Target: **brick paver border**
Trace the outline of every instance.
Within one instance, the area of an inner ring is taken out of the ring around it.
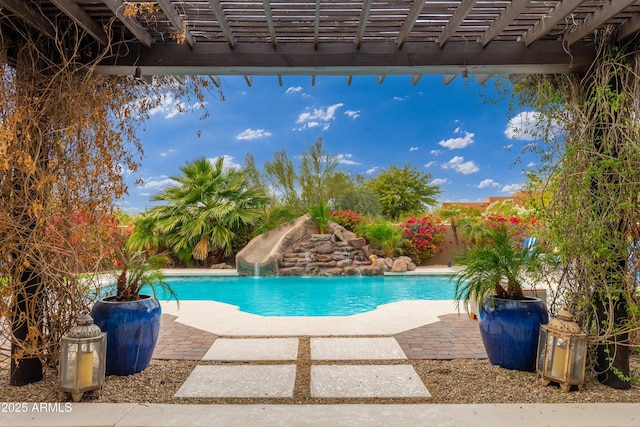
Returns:
[[[212,333],[188,326],[175,321],[177,317],[169,314],[162,314],[161,319],[161,325],[157,344],[153,356],[154,359],[172,359],[195,360],[201,360],[218,336]]]
[[[439,316],[440,321],[393,335],[409,359],[478,359],[487,357],[480,335],[477,321],[469,319],[467,315],[454,313]],[[161,320],[161,327],[157,345],[153,355],[154,359],[172,359],[201,360],[218,336],[214,334],[176,322],[176,316],[163,314]]]
[[[466,314],[459,314],[453,313],[439,316],[440,321],[432,324],[426,325],[394,335],[399,344],[409,359],[472,359],[487,358],[479,331],[478,322],[469,318]]]

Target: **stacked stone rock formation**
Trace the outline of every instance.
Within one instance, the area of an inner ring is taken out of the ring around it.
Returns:
[[[278,274],[282,276],[300,276],[304,275],[321,276],[334,276],[377,275],[382,274],[382,269],[372,264],[362,249],[364,245],[364,239],[355,238],[344,241],[337,239],[335,234],[312,234],[299,241],[288,251],[282,254]]]
[[[239,275],[244,276],[258,275],[263,276],[327,276],[382,275],[385,271],[400,272],[413,271],[416,265],[408,257],[384,258],[384,252],[373,250],[367,245],[365,239],[329,220],[327,234],[318,234],[318,228],[308,215],[306,215],[277,229],[256,237],[236,255],[236,267]]]

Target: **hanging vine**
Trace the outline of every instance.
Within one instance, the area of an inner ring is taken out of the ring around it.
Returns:
[[[618,388],[627,388],[631,382],[628,359],[630,348],[640,343],[629,338],[640,329],[637,274],[639,270],[640,210],[640,57],[637,40],[618,45],[612,31],[608,29],[599,33],[597,59],[586,73],[548,76],[531,76],[515,87],[522,105],[534,106],[541,122],[537,129],[546,129],[545,142],[536,147],[542,163],[536,178],[543,178],[546,197],[540,202],[551,226],[551,241],[565,265],[558,288],[553,291],[558,297],[551,310],[556,313],[563,304],[568,304],[583,328],[590,335],[592,367],[601,381]]]
[[[99,271],[104,260],[113,251],[113,202],[128,192],[123,178],[124,172],[135,172],[140,165],[144,151],[136,134],[153,109],[169,101],[182,105],[204,106],[204,96],[209,82],[198,77],[190,79],[186,85],[178,85],[171,77],[154,77],[153,83],[145,83],[130,76],[101,76],[93,73],[94,67],[111,52],[111,46],[106,46],[95,55],[98,46],[87,39],[80,28],[71,25],[53,39],[31,31],[13,20],[5,18],[0,23],[0,220],[0,347],[11,345],[12,384],[14,369],[23,364],[32,364],[33,376],[24,380],[16,380],[16,385],[37,380],[38,365],[56,369],[59,339],[74,323],[79,312],[88,308],[90,289],[80,274]],[[5,364],[10,360],[0,350],[0,361]],[[93,59],[83,63],[89,52]]]

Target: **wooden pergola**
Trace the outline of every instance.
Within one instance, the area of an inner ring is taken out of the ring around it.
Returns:
[[[381,83],[387,75],[411,75],[415,85],[424,74],[443,74],[445,85],[456,76],[473,74],[482,83],[495,74],[508,74],[514,82],[528,74],[582,72],[591,64],[595,55],[596,30],[611,26],[621,41],[640,32],[640,0],[549,0],[226,0],[156,1],[90,0],[0,0],[0,26],[6,20],[20,20],[24,25],[51,37],[71,26],[77,26],[85,36],[86,52],[95,52],[94,45],[113,46],[113,53],[98,66],[97,72],[105,74],[128,74],[140,76],[173,75],[178,79],[190,75],[209,75],[217,85],[221,75],[243,75],[250,86],[252,75],[277,75],[280,83],[285,75],[344,75],[349,83],[354,75],[376,75]]]

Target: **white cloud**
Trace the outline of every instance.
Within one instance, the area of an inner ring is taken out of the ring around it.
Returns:
[[[171,154],[175,153],[175,151],[174,149],[170,149],[164,152],[161,152],[160,155],[162,157],[166,157]]]
[[[224,158],[223,163],[223,167],[229,168],[232,169],[242,169],[242,165],[233,161],[234,157],[229,155],[222,155],[224,156],[219,156],[212,158],[208,158],[209,162],[214,163],[220,159],[220,157]]]
[[[527,164],[527,168],[532,168],[536,166],[536,163],[535,162],[531,162]]]
[[[360,110],[347,110],[343,113],[353,119],[360,117]]]
[[[430,183],[430,185],[442,185],[448,183],[448,179],[444,178],[445,179],[439,178],[437,179],[433,179]]]
[[[427,163],[423,166],[426,168],[429,168],[433,166],[438,163],[435,161],[431,161]]]
[[[300,93],[302,91],[302,87],[300,86],[296,86],[298,87],[290,87],[286,90],[285,94],[289,95],[292,94]]]
[[[380,167],[373,167],[365,171],[365,174],[370,175],[374,174],[379,168]]]
[[[174,111],[176,110],[175,99],[173,95],[169,93],[162,96],[160,104],[148,112],[152,116],[158,114],[165,115],[165,118],[170,118],[178,114]]]
[[[458,127],[454,130],[454,134],[460,133],[461,132],[461,128],[459,127]]]
[[[349,165],[360,165],[361,163],[351,160],[350,159],[352,158],[352,154],[348,153],[346,154],[338,154],[338,155],[334,157],[340,164]]]
[[[557,122],[551,121],[541,113],[533,111],[524,111],[510,119],[503,133],[509,138],[517,140],[532,141],[543,139],[547,131],[551,137],[562,132],[562,130]]]
[[[162,176],[152,177],[154,176],[144,179],[144,184],[140,187],[146,190],[152,190],[159,191],[174,185],[176,185],[176,182],[165,175],[160,175]]]
[[[188,106],[183,102],[178,102],[170,92],[161,96],[160,104],[148,111],[150,115],[164,115],[164,119],[170,119],[179,114],[184,114],[184,113],[202,108],[202,104],[196,101],[192,106]],[[140,103],[144,100],[138,100],[137,103]],[[134,106],[131,108],[139,108]]]
[[[411,152],[419,150],[419,147],[410,147],[409,151]]]
[[[403,97],[394,96],[393,99],[395,101],[401,102],[409,98],[409,96],[407,95]]]
[[[431,149],[430,154],[434,155],[438,155],[441,154],[441,150],[432,150]]]
[[[477,188],[481,189],[488,188],[492,188],[499,187],[500,183],[497,182],[492,179],[486,179],[482,181],[477,185]]]
[[[466,147],[474,142],[474,133],[464,132],[466,134],[462,137],[452,138],[438,142],[439,145],[448,148],[449,150],[456,149],[461,149]]]
[[[526,188],[525,184],[509,184],[511,185],[506,185],[502,188],[501,192],[512,194],[525,189]]]
[[[256,139],[265,138],[271,136],[271,132],[266,131],[263,129],[256,129],[256,130],[248,128],[236,136],[236,140],[252,140]]]
[[[459,156],[455,156],[449,161],[443,164],[442,167],[446,169],[453,169],[458,172],[464,174],[471,174],[479,171],[479,167],[472,161],[464,161],[464,157]]]
[[[338,103],[324,108],[319,108],[299,114],[299,115],[295,123],[302,124],[302,126],[293,130],[302,130],[313,127],[323,125],[323,130],[327,130],[331,126],[329,122],[335,119],[336,111],[345,105],[342,103]]]
[[[297,123],[302,123],[307,122],[311,120],[317,120],[326,121],[334,119],[336,110],[345,105],[342,103],[338,103],[325,108],[314,109],[313,111],[309,112],[302,113],[298,116]]]

